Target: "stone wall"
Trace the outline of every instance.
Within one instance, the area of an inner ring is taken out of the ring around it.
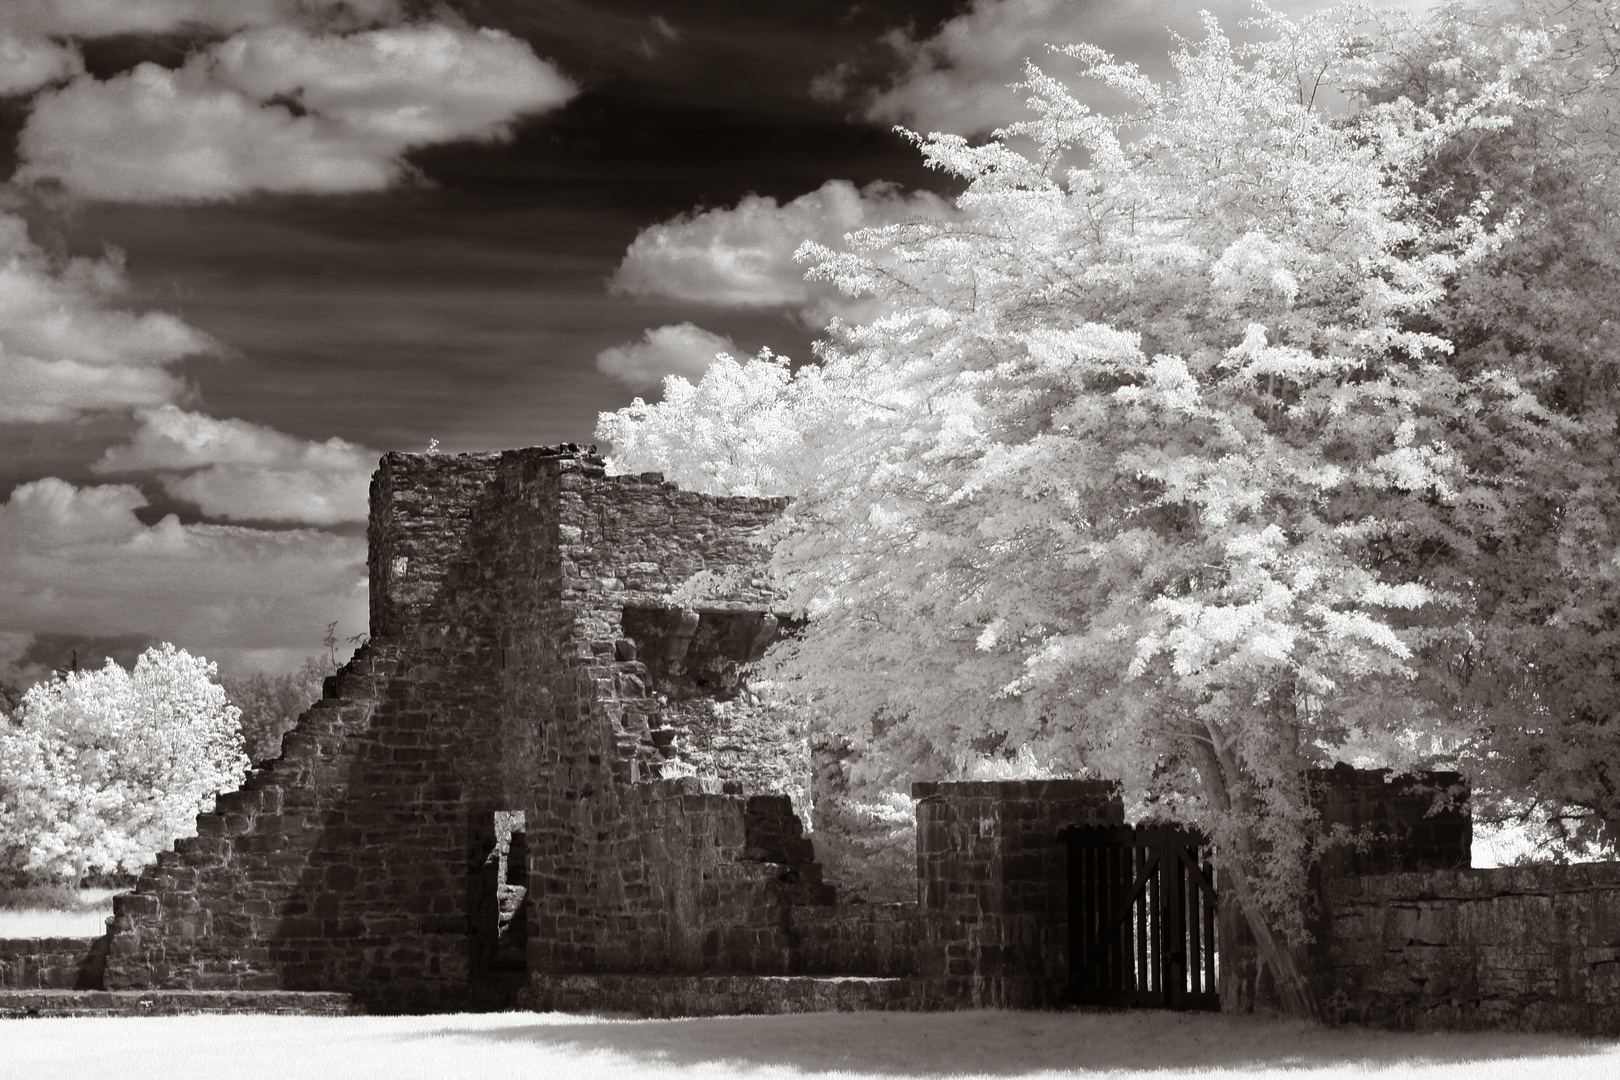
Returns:
[[[521,1007],[533,1010],[650,1017],[724,1016],[842,1011],[907,1011],[960,1008],[961,1002],[928,998],[918,980],[903,978],[864,978],[760,977],[724,974],[696,975],[632,975],[605,973],[600,974],[536,975],[529,989],[519,997]]]
[[[141,875],[133,891],[115,897],[106,980],[107,989],[271,990],[324,988],[380,971],[383,982],[392,979],[383,955],[396,946],[392,938],[418,912],[413,929],[449,930],[427,922],[437,897],[426,889],[432,875],[423,874],[422,887],[398,891],[411,840],[422,838],[415,814],[405,814],[397,843],[377,844],[376,833],[396,811],[394,800],[364,797],[367,779],[385,792],[394,787],[384,777],[391,733],[378,716],[398,665],[397,651],[374,644],[363,649],[327,687],[328,697],[309,710],[284,739],[282,757],[249,775],[241,790],[219,797],[214,810],[197,818],[198,836],[178,841]],[[384,909],[379,918],[359,919],[344,902],[352,897]]]
[[[1429,772],[1414,776],[1392,776],[1388,769],[1356,769],[1342,764],[1330,769],[1312,770],[1308,776],[1313,804],[1325,829],[1340,832],[1347,840],[1325,851],[1321,866],[1323,879],[1424,870],[1454,869],[1470,867],[1472,826],[1466,806],[1467,788],[1459,773]]]
[[[741,855],[762,772],[738,768],[753,787],[726,775],[727,755],[708,752],[719,790],[677,793],[653,783],[673,765],[691,772],[701,742],[682,727],[703,695],[692,672],[685,708],[672,708],[624,627],[626,611],[668,610],[694,626],[701,677],[726,679],[767,638],[769,600],[753,535],[781,512],[781,500],[709,498],[679,491],[656,475],[607,477],[598,458],[569,446],[477,455],[387,455],[373,479],[370,527],[371,638],[284,741],[282,754],[198,819],[198,836],[176,843],[115,906],[107,988],[351,990],[372,1008],[429,1009],[491,1002],[511,980],[481,937],[488,910],[490,824],[496,811],[522,811],[527,822],[527,965],[534,970],[587,970],[606,960],[677,971],[728,963],[780,968],[782,905],[820,888],[807,850],[777,862]],[[714,949],[715,923],[657,922],[648,896],[698,905],[706,888],[757,915]],[[701,629],[751,613],[755,624],[745,645]],[[724,686],[734,700],[727,717],[735,729],[760,723],[761,707]],[[676,591],[706,569],[710,585],[697,608],[675,608]],[[772,804],[770,830],[789,835]]]
[[[1341,764],[1329,769],[1312,769],[1307,776],[1310,800],[1325,830],[1339,839],[1325,850],[1313,871],[1305,915],[1314,941],[1309,962],[1316,971],[1324,969],[1319,948],[1331,931],[1331,915],[1324,891],[1327,883],[1358,875],[1457,869],[1469,867],[1473,826],[1466,805],[1466,787],[1458,773],[1433,772],[1412,776],[1393,776],[1388,769],[1364,770]],[[1228,892],[1222,890],[1219,927],[1220,952],[1219,989],[1223,1011],[1235,1012],[1276,1009],[1279,1003],[1274,978],[1260,961],[1257,945],[1242,914]],[[1332,990],[1318,979],[1318,993],[1325,995]]]
[[[0,990],[88,990],[101,988],[106,957],[107,938],[48,938],[0,939]]]
[[[1336,881],[1327,886],[1332,928],[1326,946],[1327,1007],[1335,1019],[1404,1029],[1483,1029],[1562,1030],[1609,1036],[1620,1035],[1620,862],[1362,876]]]
[[[551,896],[542,898],[531,956],[534,971],[549,972],[788,974],[794,967],[796,941],[790,915],[795,906],[831,906],[834,891],[821,881],[820,868],[786,797],[726,795],[722,781],[684,777],[638,786],[620,806],[617,818],[601,822],[605,837],[597,836],[595,871],[577,892],[592,898],[595,906],[584,919]]]
[[[1057,1004],[1068,982],[1067,846],[1060,834],[1067,826],[1123,824],[1123,808],[1114,785],[1099,780],[916,783],[918,871],[921,912],[918,975],[945,984],[944,996],[959,998],[977,1006],[1038,1007]]]
[[[791,973],[809,975],[855,975],[875,977],[904,977],[914,975],[918,968],[919,906],[915,903],[852,903],[831,905],[797,906],[789,911],[789,929],[794,939],[795,957]]]

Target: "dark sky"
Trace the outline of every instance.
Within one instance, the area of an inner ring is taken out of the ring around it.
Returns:
[[[0,668],[0,678],[28,683],[71,656],[128,660],[145,644],[169,639],[236,672],[295,668],[333,622],[342,637],[365,631],[364,524],[366,481],[380,451],[479,450],[592,439],[597,414],[657,393],[662,374],[698,376],[718,347],[750,355],[764,345],[803,362],[839,298],[805,282],[789,255],[804,238],[835,244],[850,229],[944,211],[949,191],[892,125],[981,135],[1019,111],[1010,83],[1047,42],[1092,40],[1164,73],[1171,27],[1192,33],[1199,6],[1215,6],[1229,24],[1248,10],[1241,0],[885,0],[879,3],[718,0],[672,6],[628,0],[146,0],[78,0],[71,17],[55,4],[0,4],[0,32],[18,59],[0,67],[0,288]]]
[[[608,295],[605,284],[641,227],[699,206],[727,206],[750,192],[790,200],[832,179],[896,181],[907,189],[942,184],[886,124],[859,120],[856,101],[817,102],[808,91],[814,75],[843,62],[856,64],[873,86],[894,72],[896,55],[879,38],[899,25],[926,34],[954,12],[955,3],[919,0],[851,7],[841,3],[684,3],[668,21],[679,37],[670,41],[653,23],[662,5],[627,2],[477,2],[453,4],[470,22],[519,35],[581,85],[581,93],[558,111],[521,121],[509,144],[444,144],[408,154],[423,180],[385,193],[336,196],[269,195],[225,204],[162,206],[97,203],[32,213],[37,237],[92,255],[108,244],[123,250],[138,300],[173,313],[224,342],[235,355],[189,361],[183,369],[198,391],[192,404],[213,414],[259,420],[308,439],[338,436],[381,449],[421,449],[432,436],[450,451],[564,441],[590,441],[597,411],[627,404],[629,391],[594,368],[597,352],[675,317],[682,305]],[[84,445],[54,432],[5,431],[0,487],[47,474],[85,480]],[[714,312],[704,325],[752,352],[762,345],[806,359],[814,333],[781,312]],[[186,41],[126,39],[102,45],[100,66],[110,74],[143,58],[178,63]]]

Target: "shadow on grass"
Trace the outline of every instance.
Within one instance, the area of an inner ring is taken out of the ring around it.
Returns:
[[[672,1020],[608,1020],[547,1014],[530,1024],[519,1023],[486,1030],[438,1028],[432,1034],[481,1041],[516,1042],[559,1050],[599,1051],[666,1066],[783,1066],[810,1072],[835,1071],[910,1076],[962,1073],[1011,1076],[1040,1071],[1366,1067],[1462,1064],[1517,1059],[1578,1058],[1617,1053],[1620,1044],[1568,1036],[1487,1032],[1419,1034],[1318,1027],[1283,1019],[1146,1012],[1075,1012],[1049,1013],[976,1011],[952,1013],[849,1013]]]

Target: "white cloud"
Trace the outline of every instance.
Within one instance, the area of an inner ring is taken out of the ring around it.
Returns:
[[[82,59],[75,47],[48,40],[13,36],[0,30],[0,96],[30,93],[47,84],[65,80],[84,71]]]
[[[831,103],[843,100],[849,90],[849,83],[854,70],[854,64],[849,61],[843,61],[813,77],[808,88],[811,98],[819,102]]]
[[[266,531],[226,525],[182,524],[172,515],[148,527],[133,512],[147,503],[137,488],[121,484],[80,488],[59,479],[47,478],[17,486],[0,508],[0,637],[25,634],[134,635],[173,642],[215,659],[308,650],[329,621],[338,620],[340,634],[355,634],[366,626],[365,541],[312,529]]]
[[[424,23],[338,36],[317,36],[287,26],[245,31],[194,55],[178,70],[147,63],[103,82],[83,75],[62,88],[41,92],[18,142],[23,164],[14,178],[18,182],[56,181],[84,197],[129,201],[214,200],[261,192],[337,193],[385,189],[408,174],[402,155],[411,148],[452,140],[502,140],[518,117],[560,106],[576,93],[573,85],[525,43],[502,32]]]
[[[171,315],[154,312],[138,314],[108,306],[127,287],[119,254],[55,262],[28,238],[26,224],[19,216],[0,214],[0,397],[0,422],[44,422],[69,420],[88,411],[162,405],[182,393],[185,384],[167,368],[183,358],[216,350],[214,340]]]
[[[404,15],[398,0],[7,0],[0,12],[0,28],[36,36],[96,37],[123,34],[155,34],[187,29],[202,29],[228,32],[248,27],[288,24],[349,27],[399,19]]]
[[[805,267],[794,262],[793,253],[807,239],[840,248],[847,232],[919,218],[942,218],[953,212],[946,201],[929,192],[902,193],[896,185],[880,182],[858,189],[846,180],[834,180],[783,205],[769,197],[749,195],[736,206],[692,213],[646,228],[631,243],[610,285],[616,291],[637,296],[653,296],[718,306],[745,307],[795,306],[808,323],[823,324],[834,314],[850,315],[859,309],[828,284],[805,281]]]
[[[666,375],[682,376],[695,383],[700,380],[718,352],[734,354],[737,348],[732,341],[687,322],[645,330],[642,341],[610,348],[597,355],[598,370],[637,388],[658,386]]]
[[[239,520],[265,520],[322,525],[367,520],[369,480],[381,453],[334,437],[322,442],[305,441],[262,425],[238,419],[217,419],[169,406],[139,411],[140,425],[130,442],[109,448],[91,468],[98,473],[159,472],[164,489],[171,495],[194,504],[207,516]]]
[[[1215,12],[1229,33],[1237,31],[1237,22],[1255,13],[1248,0],[1211,0],[1197,4],[1171,0],[974,0],[970,9],[946,22],[933,36],[920,41],[901,31],[890,37],[906,67],[890,88],[876,97],[867,111],[868,119],[903,124],[916,130],[979,134],[1025,117],[1025,93],[1008,87],[1023,78],[1026,57],[1061,77],[1066,62],[1048,63],[1047,44],[1092,43],[1124,59],[1134,59],[1158,77],[1168,74],[1167,56],[1174,46],[1171,31],[1191,38],[1201,37],[1200,10]],[[1325,7],[1325,0],[1276,0],[1275,9],[1295,16]],[[1107,103],[1101,92],[1077,79],[1071,86],[1089,104]]]

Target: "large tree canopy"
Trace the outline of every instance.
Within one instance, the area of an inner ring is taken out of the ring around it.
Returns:
[[[1546,418],[1531,429],[1503,425],[1495,418],[1463,414],[1450,423],[1450,443],[1470,478],[1465,496],[1413,526],[1406,547],[1390,555],[1468,595],[1467,610],[1437,626],[1423,648],[1425,666],[1469,735],[1460,752],[1477,788],[1476,816],[1523,816],[1546,823],[1564,851],[1613,847],[1620,822],[1620,490],[1620,194],[1615,187],[1620,154],[1620,6],[1614,0],[1528,0],[1491,9],[1454,7],[1394,36],[1368,95],[1378,101],[1406,98],[1431,106],[1451,95],[1471,96],[1486,82],[1505,81],[1513,90],[1493,110],[1507,123],[1478,127],[1449,140],[1416,179],[1438,213],[1455,213],[1488,196],[1491,218],[1512,223],[1506,243],[1460,271],[1420,323],[1453,342],[1452,371],[1477,383],[1493,373],[1531,391]],[[1515,26],[1543,29],[1540,41]]]
[[[1412,63],[1447,83],[1433,94],[1367,93],[1357,109],[1328,108],[1329,88],[1373,87],[1437,33],[1432,27],[1369,39],[1348,15],[1329,13],[1297,23],[1266,13],[1267,41],[1238,47],[1214,25],[1174,56],[1175,77],[1162,85],[1084,45],[1060,50],[1050,63],[1073,63],[1132,103],[1121,115],[1095,115],[1037,65],[1027,71],[1031,118],[978,147],[944,134],[916,140],[928,163],[965,182],[961,218],[853,233],[846,251],[806,246],[812,274],[885,302],[888,314],[862,326],[833,325],[812,376],[776,377],[777,396],[752,407],[791,428],[792,458],[771,465],[797,497],[778,535],[774,562],[793,601],[812,618],[803,636],[772,654],[777,675],[833,729],[897,762],[1003,741],[1122,783],[1140,806],[1208,829],[1290,1006],[1312,1008],[1288,943],[1304,939],[1298,900],[1316,836],[1303,784],[1306,767],[1339,759],[1409,766],[1468,745],[1482,718],[1457,687],[1484,599],[1473,539],[1506,534],[1504,493],[1559,467],[1581,424],[1540,396],[1533,371],[1480,349],[1463,362],[1450,343],[1452,291],[1498,261],[1520,215],[1438,178],[1464,145],[1490,142],[1534,104],[1525,73],[1546,68],[1556,43],[1546,31],[1499,33],[1490,64]],[[698,388],[603,425],[618,449],[629,430],[675,432],[715,420],[701,402],[737,399],[719,384],[767,382],[758,362],[717,366]],[[675,478],[713,488],[722,471],[676,462]],[[621,452],[621,468],[666,468],[672,461]]]

